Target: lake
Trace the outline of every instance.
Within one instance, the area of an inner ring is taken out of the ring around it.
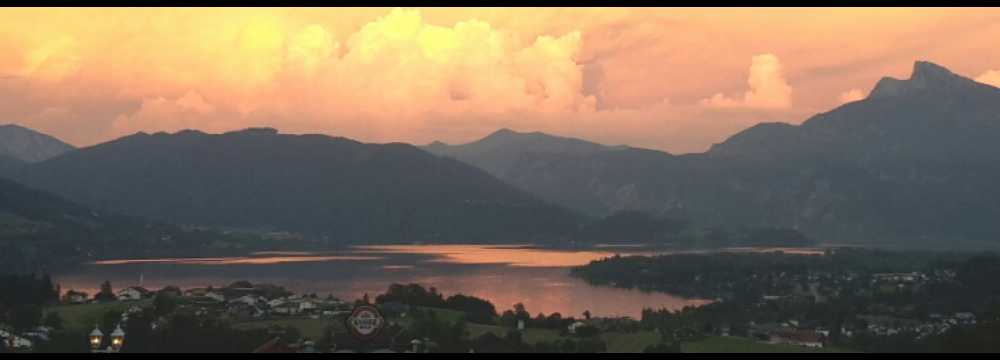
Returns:
[[[141,274],[144,287],[153,289],[173,284],[182,288],[213,286],[220,287],[239,280],[280,285],[298,293],[331,294],[345,300],[359,299],[367,292],[371,297],[384,292],[391,283],[417,283],[427,287],[434,287],[447,296],[458,292],[490,300],[500,313],[520,301],[531,314],[559,312],[564,316],[580,316],[586,309],[596,316],[628,316],[639,318],[643,308],[660,308],[679,309],[685,306],[697,306],[710,302],[702,299],[688,299],[661,293],[644,293],[639,291],[591,285],[569,275],[570,267],[585,264],[593,260],[614,255],[665,253],[638,246],[599,246],[582,250],[550,249],[527,245],[387,245],[383,246],[358,246],[335,252],[261,252],[242,257],[208,258],[124,259],[95,262],[71,273],[58,273],[53,276],[63,289],[83,290],[93,295],[101,282],[110,280],[115,289],[139,284]],[[732,251],[757,251],[761,249],[735,249]]]

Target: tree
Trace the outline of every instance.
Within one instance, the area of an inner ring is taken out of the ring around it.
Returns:
[[[76,291],[72,289],[68,291],[63,295],[62,302],[66,303],[70,303],[71,299],[74,295],[78,295],[84,298],[84,299],[89,298],[89,294],[85,292]]]
[[[590,320],[591,318],[591,312],[589,310],[585,310],[583,313],[583,315],[586,320]]]
[[[106,281],[101,284],[100,288],[100,292],[97,293],[94,297],[95,300],[99,302],[107,302],[116,300],[111,283],[108,281]]]
[[[177,305],[177,300],[171,295],[161,292],[156,295],[154,299],[153,305],[153,309],[156,316],[162,316],[167,315],[171,313],[176,309]]]
[[[515,320],[523,320],[527,323],[531,318],[530,314],[526,309],[523,303],[518,303],[514,305],[514,314]]]
[[[44,326],[50,327],[55,330],[62,330],[64,326],[64,321],[58,312],[49,312],[44,316],[43,323]]]

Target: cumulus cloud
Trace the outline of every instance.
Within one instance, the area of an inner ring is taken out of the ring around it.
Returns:
[[[792,90],[783,76],[780,60],[774,54],[762,54],[753,56],[749,72],[748,82],[749,90],[745,92],[742,98],[735,99],[726,97],[724,94],[718,93],[711,97],[702,101],[704,105],[715,107],[739,107],[762,108],[774,108],[778,109],[790,107]]]
[[[173,132],[185,129],[199,129],[207,131],[222,131],[227,130],[231,127],[226,122],[227,117],[233,114],[217,114],[215,106],[207,103],[203,97],[196,92],[191,91],[176,99],[171,99],[160,97],[143,99],[140,106],[135,112],[118,115],[111,126],[114,136],[120,136],[142,131],[149,132]]]
[[[318,24],[311,24],[292,36],[289,40],[287,47],[286,61],[290,67],[301,67],[301,71],[308,73],[312,73],[322,62],[328,59],[338,50],[340,45],[326,28]]]
[[[1000,71],[994,70],[990,70],[986,72],[975,78],[975,81],[982,83],[991,85],[995,87],[1000,87]]]
[[[125,87],[125,96],[141,98],[141,105],[132,112],[117,116],[112,126],[112,133],[119,135],[132,131],[170,131],[187,127],[233,130],[249,125],[253,117],[268,114],[284,118],[296,128],[321,130],[349,136],[367,136],[369,141],[394,141],[407,138],[425,127],[430,116],[454,114],[471,119],[477,114],[500,114],[518,111],[549,113],[571,113],[594,111],[595,98],[583,94],[583,68],[577,61],[583,37],[579,31],[538,36],[524,43],[517,34],[496,28],[486,22],[474,19],[459,21],[450,27],[428,23],[418,10],[395,9],[365,24],[339,42],[325,25],[314,23],[295,27],[266,17],[246,20],[227,37],[235,46],[234,52],[249,58],[247,62],[220,60],[231,67],[201,80],[184,76],[185,70],[170,64],[147,64],[152,67],[179,75],[171,79],[161,78],[154,82],[171,84],[152,91],[147,87]],[[467,127],[475,124],[465,123],[456,126]]]
[[[76,72],[80,66],[80,59],[76,49],[77,43],[73,37],[64,34],[41,43],[27,51],[23,57],[23,68],[20,75],[40,79],[46,81],[58,81]]]
[[[847,103],[856,101],[864,99],[865,95],[863,91],[859,89],[852,89],[842,93],[838,97],[838,101],[843,104],[843,103]]]
[[[799,121],[829,105],[843,91],[888,74],[909,71],[920,47],[885,48],[884,43],[950,44],[939,56],[947,67],[984,68],[989,57],[970,57],[957,50],[988,48],[1000,34],[1000,29],[975,25],[995,22],[1000,13],[961,10],[755,9],[592,9],[516,8],[502,10],[471,8],[394,9],[152,8],[13,8],[0,11],[0,115],[80,145],[88,145],[137,131],[175,131],[186,127],[218,132],[268,124],[287,132],[320,132],[374,142],[398,141],[413,142],[470,140],[501,127],[545,131],[682,152],[703,150],[753,121]],[[796,78],[794,105],[785,75]],[[747,78],[747,88],[729,89],[740,78]],[[935,37],[929,39],[923,30],[935,23]],[[763,42],[782,60],[758,49]],[[876,36],[870,42],[855,42],[857,36]]]

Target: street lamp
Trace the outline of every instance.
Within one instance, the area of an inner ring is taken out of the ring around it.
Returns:
[[[125,332],[121,328],[119,324],[111,335],[111,344],[114,352],[119,352],[123,346],[124,342]]]
[[[89,334],[89,341],[91,348],[91,352],[96,353],[119,353],[124,344],[125,332],[121,329],[120,323],[110,335],[111,343],[106,349],[100,349],[104,339],[104,333],[96,326],[93,331]]]
[[[97,352],[103,340],[103,334],[96,325],[94,329],[89,335],[89,341],[92,351]]]

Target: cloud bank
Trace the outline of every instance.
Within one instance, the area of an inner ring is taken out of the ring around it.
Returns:
[[[857,97],[859,92],[884,76],[906,77],[914,59],[930,58],[960,73],[984,73],[980,81],[992,82],[990,56],[1000,29],[982,25],[1000,22],[1000,11],[953,9],[608,9],[592,8],[420,9],[86,8],[8,8],[0,11],[0,122],[16,122],[84,146],[137,132],[175,131],[188,128],[214,132],[269,125],[291,133],[317,132],[375,142],[466,142],[503,127],[584,137],[597,141],[655,148],[677,153],[702,151],[747,126],[763,121],[797,122]],[[969,56],[969,49],[978,49],[982,56]]]

